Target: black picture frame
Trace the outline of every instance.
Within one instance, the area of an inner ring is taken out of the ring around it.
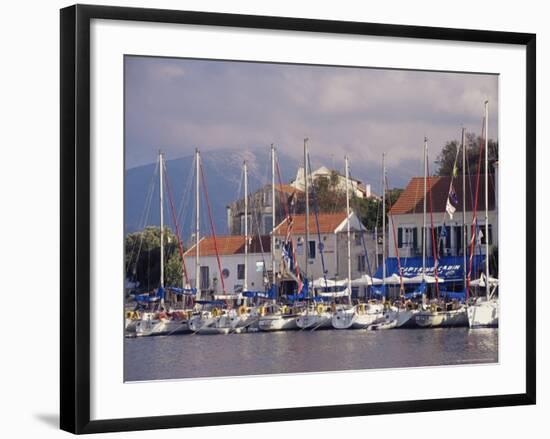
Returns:
[[[536,396],[536,144],[536,34],[353,22],[184,11],[81,5],[76,5],[60,10],[60,58],[61,202],[61,226],[60,357],[60,428],[76,434],[168,428],[313,419],[318,418],[359,416],[379,414],[432,411],[535,404]],[[280,30],[426,39],[520,45],[526,48],[526,208],[526,338],[526,392],[517,394],[390,402],[215,413],[189,414],[120,419],[90,420],[90,178],[90,23],[91,19],[123,20]]]

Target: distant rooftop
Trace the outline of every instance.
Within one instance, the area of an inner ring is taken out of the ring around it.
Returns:
[[[215,241],[212,236],[202,237],[199,243],[199,256],[211,256],[216,255],[216,245],[217,245],[219,256],[227,255],[244,254],[245,248],[245,237],[241,235],[233,235],[229,236],[216,236]],[[265,253],[270,252],[271,241],[270,240],[270,236],[261,236],[261,240],[258,236],[251,238],[249,246],[249,253],[262,253],[262,246]],[[184,253],[184,257],[188,257],[195,256],[196,252],[196,245],[194,245]]]
[[[423,213],[423,203],[424,177],[413,177],[394,205],[392,206],[391,213],[397,215],[402,214],[419,213]],[[445,212],[446,206],[451,180],[451,176],[431,176],[427,181],[427,210],[430,211],[430,189],[431,191],[431,203],[433,212]],[[475,195],[477,176],[472,175],[466,177],[466,211],[473,211],[473,207],[475,202]],[[457,211],[462,211],[462,176],[456,176],[453,181],[454,189],[458,199]],[[485,192],[484,175],[480,175],[479,180],[479,193],[477,210],[481,211],[485,209]],[[495,197],[494,174],[489,175],[489,210],[495,209]]]
[[[321,213],[318,215],[319,229],[319,233],[334,233],[340,224],[344,222],[347,217],[346,212],[341,212],[337,213]],[[292,234],[305,234],[306,230],[306,224],[305,215],[301,214],[302,215],[294,215],[293,218]],[[286,219],[274,229],[274,235],[286,235],[288,230],[288,225]],[[310,233],[314,234],[318,232],[317,223],[315,215],[309,215],[309,225]]]

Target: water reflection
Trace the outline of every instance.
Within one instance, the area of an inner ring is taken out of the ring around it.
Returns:
[[[489,363],[498,361],[498,329],[439,328],[433,329],[373,331],[341,331],[333,330],[309,332],[305,331],[221,335],[208,336],[190,335],[125,339],[125,381],[269,374],[350,370],[378,368],[426,366],[477,363]]]

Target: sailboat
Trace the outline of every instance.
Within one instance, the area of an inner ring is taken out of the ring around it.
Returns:
[[[272,303],[266,306],[260,311],[258,321],[258,328],[262,331],[269,331],[292,330],[298,328],[296,321],[297,319],[297,314],[291,306],[277,304],[275,298]],[[277,287],[277,275],[275,257],[275,243],[274,232],[276,225],[276,199],[275,182],[276,150],[273,144],[271,146],[271,198],[272,220],[271,243],[270,249],[271,253],[271,270],[272,274],[271,285],[272,290],[276,293]]]
[[[423,278],[422,309],[414,315],[416,325],[423,328],[430,327],[448,327],[467,326],[467,316],[465,306],[456,301],[444,303],[437,298],[426,305],[426,245],[427,233],[424,232],[422,245],[423,255],[423,269],[422,276]],[[427,190],[428,168],[428,143],[426,138],[424,144],[424,189],[423,212],[423,230],[426,231],[426,206]],[[437,275],[437,266],[436,243],[433,237],[433,218],[431,227],[432,231],[432,247],[434,254],[434,265],[435,285],[437,291],[439,282]],[[432,189],[430,187],[430,198]]]
[[[499,316],[499,305],[496,293],[498,286],[498,279],[492,278],[489,272],[489,244],[488,221],[488,205],[489,201],[488,176],[488,100],[485,103],[485,204],[485,273],[481,275],[480,279],[470,282],[468,286],[475,286],[484,287],[486,292],[485,297],[476,297],[472,303],[468,305],[467,311],[468,319],[468,324],[470,328],[485,327],[497,327]]]
[[[367,305],[363,304],[355,306],[351,306],[351,293],[352,289],[351,270],[351,247],[350,232],[349,173],[349,161],[346,155],[345,160],[346,196],[347,230],[347,268],[346,291],[348,299],[347,304],[336,306],[331,321],[332,327],[336,329],[344,329],[364,327],[374,322],[378,316],[378,312],[372,313],[367,310]]]
[[[319,329],[331,327],[331,309],[322,302],[316,302],[315,291],[308,286],[308,295],[311,289],[312,297],[309,299],[313,299],[303,311],[298,316],[296,322],[299,329]],[[309,167],[308,139],[304,138],[304,163],[305,209],[305,224],[306,228],[305,245],[305,253],[304,276],[309,286],[308,276],[309,254],[309,241],[310,237],[309,222],[309,180],[310,176]]]
[[[202,300],[200,280],[200,190],[200,153],[197,147],[195,151],[195,282],[196,298],[195,307],[191,316],[188,322],[189,329],[194,333],[199,333],[202,328],[202,333],[209,333],[208,328],[214,324],[220,311],[214,304],[210,304]]]
[[[165,302],[165,296],[166,292],[164,282],[164,181],[165,165],[163,152],[159,152],[159,184],[160,212],[160,285],[156,292],[155,296],[145,295],[138,296],[138,302],[141,301],[147,302],[149,309],[141,312],[134,312],[134,319],[126,329],[129,335],[138,337],[155,335],[178,334],[188,332],[188,323],[185,317],[187,313],[179,312],[167,312]]]

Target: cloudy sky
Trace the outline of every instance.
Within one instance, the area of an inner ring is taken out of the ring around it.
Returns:
[[[428,136],[431,161],[446,141],[459,138],[462,125],[469,131],[480,133],[483,114],[483,102],[488,98],[491,110],[489,134],[491,138],[497,138],[498,76],[490,75],[336,67],[140,57],[125,57],[126,168],[154,162],[159,148],[165,151],[167,160],[191,154],[196,146],[204,150],[267,148],[272,142],[281,150],[299,160],[302,153],[303,138],[308,136],[312,161],[339,166],[345,153],[350,156],[354,175],[374,184],[379,180],[379,171],[382,152],[386,152],[389,176],[400,183],[422,172],[421,161],[423,137]]]

